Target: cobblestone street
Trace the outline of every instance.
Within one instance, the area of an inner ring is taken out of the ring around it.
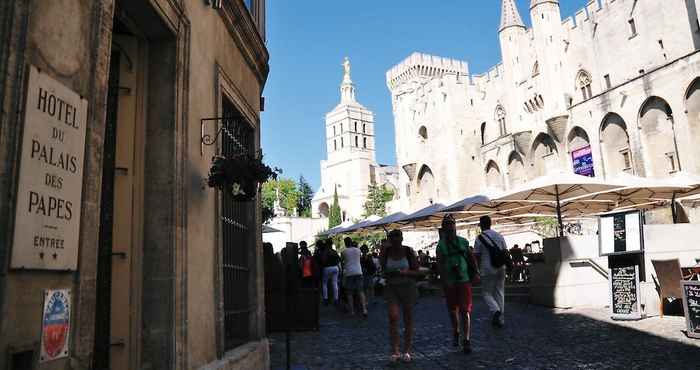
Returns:
[[[486,306],[480,298],[476,298],[473,317],[472,345],[474,352],[467,356],[451,346],[449,323],[441,296],[422,297],[416,307],[415,361],[411,364],[393,365],[400,368],[419,369],[464,369],[468,368],[507,369],[700,369],[700,341],[687,338],[682,331],[685,327],[684,318],[677,316],[656,317],[634,322],[615,322],[609,319],[607,310],[598,308],[563,310],[556,310],[520,303],[507,302],[506,329],[498,330],[491,327]],[[321,333],[292,333],[292,363],[304,369],[322,370],[331,369],[375,369],[394,368],[388,361],[389,348],[386,309],[382,300],[378,297],[370,307],[369,319],[351,318],[336,312],[333,308],[321,307]],[[285,369],[285,334],[274,334],[270,337],[272,369]]]

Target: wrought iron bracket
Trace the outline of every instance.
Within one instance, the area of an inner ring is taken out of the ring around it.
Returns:
[[[224,124],[222,123],[228,118],[224,117],[213,117],[209,118],[204,118],[200,120],[201,139],[200,146],[200,153],[203,157],[204,153],[204,147],[214,145],[218,140],[222,132]],[[216,128],[215,132],[213,136],[206,132],[205,128],[208,122],[215,122]]]

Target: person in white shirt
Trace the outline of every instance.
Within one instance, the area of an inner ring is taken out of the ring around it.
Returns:
[[[343,270],[344,284],[348,305],[348,310],[352,316],[355,312],[355,308],[353,298],[356,293],[359,297],[363,315],[367,318],[367,311],[366,300],[364,292],[364,282],[362,273],[361,258],[361,252],[356,243],[352,241],[348,236],[344,241],[346,248],[342,251]]]
[[[488,306],[492,315],[492,325],[499,328],[504,326],[504,302],[506,269],[505,265],[498,267],[494,267],[491,262],[490,248],[497,248],[503,250],[507,250],[507,246],[503,237],[497,232],[491,229],[492,222],[490,216],[484,216],[480,218],[480,227],[482,232],[477,238],[475,242],[475,255],[480,264],[481,279],[482,289],[484,300]]]

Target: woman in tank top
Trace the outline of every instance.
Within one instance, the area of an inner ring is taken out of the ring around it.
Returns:
[[[383,240],[381,260],[386,282],[384,293],[388,309],[390,339],[392,353],[390,359],[393,363],[402,360],[409,363],[412,359],[412,346],[414,326],[413,319],[413,308],[418,297],[416,285],[416,278],[421,276],[415,252],[410,248],[402,245],[403,238],[400,230],[394,230],[389,233],[389,240]],[[404,339],[403,356],[400,351],[399,320],[403,312],[404,329]]]

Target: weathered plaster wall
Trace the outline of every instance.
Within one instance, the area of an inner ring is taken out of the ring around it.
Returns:
[[[13,18],[2,40],[9,40],[9,48],[2,53],[3,77],[3,113],[0,123],[0,140],[3,144],[0,150],[0,206],[2,210],[0,255],[7,257],[11,251],[10,241],[13,229],[15,179],[18,171],[17,158],[23,122],[22,114],[27,66],[31,63],[88,99],[88,113],[79,258],[79,272],[8,271],[7,258],[2,260],[0,285],[4,300],[0,308],[0,363],[6,363],[7,347],[10,343],[38,350],[43,290],[53,288],[72,288],[73,302],[70,360],[61,360],[43,365],[41,369],[54,369],[65,368],[68,362],[75,368],[89,368],[93,337],[96,261],[96,250],[99,216],[99,197],[103,132],[113,5],[113,1],[61,0],[55,1],[3,2],[3,14]],[[64,17],[67,11],[73,16]]]

